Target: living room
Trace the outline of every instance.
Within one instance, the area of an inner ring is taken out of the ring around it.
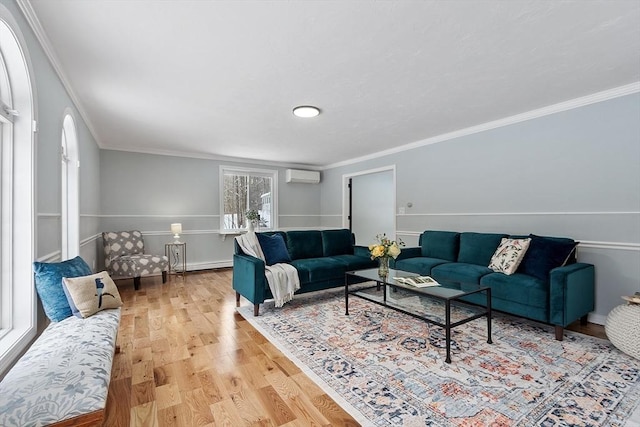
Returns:
[[[176,127],[185,119],[182,109],[192,108],[173,103],[190,84],[147,95],[158,107],[134,117],[117,110],[122,103],[138,104],[135,98],[102,96],[104,74],[96,79],[94,94],[82,91],[71,76],[84,70],[73,70],[62,45],[51,43],[61,30],[66,16],[75,23],[79,15],[55,15],[45,1],[0,1],[0,17],[16,31],[25,53],[33,95],[33,119],[37,124],[30,167],[33,226],[28,271],[21,276],[29,281],[32,261],[55,262],[64,259],[63,243],[60,138],[66,114],[73,117],[77,138],[78,184],[78,251],[94,272],[104,268],[101,232],[111,230],[142,230],[149,251],[164,254],[164,243],[171,241],[170,223],[182,223],[182,238],[188,245],[187,271],[232,267],[234,233],[221,233],[221,167],[277,172],[277,228],[283,230],[345,228],[345,176],[384,169],[394,170],[395,194],[380,196],[394,198],[395,236],[416,247],[420,233],[427,229],[564,236],[579,240],[578,261],[596,265],[596,305],[588,321],[603,326],[610,311],[624,302],[620,297],[640,291],[640,69],[638,37],[640,14],[636,1],[594,2],[587,6],[546,2],[542,11],[523,1],[511,12],[502,2],[489,2],[499,16],[538,11],[531,28],[545,28],[545,20],[572,11],[584,25],[571,26],[577,46],[594,45],[573,57],[567,39],[546,39],[536,48],[558,55],[544,67],[519,79],[512,76],[536,67],[535,49],[517,50],[516,61],[499,55],[487,74],[469,78],[472,84],[447,81],[450,96],[444,97],[432,86],[417,86],[425,94],[410,101],[411,113],[400,117],[364,117],[383,107],[350,104],[353,99],[336,106],[319,94],[306,99],[267,100],[256,93],[255,98],[272,110],[286,104],[275,126],[263,118],[245,140],[234,140],[230,134],[212,134],[209,153],[197,145],[146,146],[137,140],[151,141]],[[39,306],[20,345],[8,349],[0,363],[0,371],[6,371],[34,335],[46,325],[46,317]],[[382,75],[375,80],[388,86],[374,96],[406,113],[405,106],[389,102],[394,91],[403,92],[412,74]],[[339,151],[322,139],[338,139],[330,125],[335,115],[350,113],[354,132]],[[286,183],[287,169],[319,171],[319,184]],[[290,114],[293,106],[317,101],[321,115],[305,122]],[[291,127],[287,144],[260,142],[260,132],[268,133],[284,123]],[[126,68],[127,61],[104,65],[99,52],[81,52],[78,59],[87,57],[114,73],[116,68]],[[363,57],[338,52],[334,63],[342,73]],[[167,127],[133,129],[149,116],[162,117]],[[212,99],[215,105],[249,100],[248,90],[258,86],[245,75],[248,88],[236,100]],[[496,51],[474,45],[463,52],[476,58]],[[373,133],[358,133],[361,120],[378,121]],[[395,18],[396,9],[381,1],[382,10],[366,10],[365,17],[386,11]],[[138,29],[124,29],[134,38],[153,24],[151,20]],[[91,115],[95,102],[110,114],[104,117]],[[548,23],[550,34],[568,37],[573,33],[556,31],[559,26]],[[395,62],[391,49],[398,39],[379,47]],[[486,83],[495,91],[495,98],[475,89]],[[396,137],[411,122],[417,133]],[[356,236],[358,244],[372,243],[375,236]],[[354,51],[367,47],[365,40],[355,39]],[[277,72],[260,61],[248,65],[263,64],[266,76]],[[34,291],[24,299],[35,306],[37,298]],[[505,86],[486,76],[495,74],[505,81]],[[307,17],[323,8],[314,2]],[[278,84],[278,75],[259,84]],[[506,63],[516,68],[502,70],[498,58]],[[414,68],[413,78],[429,80]],[[112,94],[122,95],[128,88],[117,87]],[[438,74],[436,65],[424,75]],[[229,2],[220,2],[224,10],[232,8]],[[154,80],[152,71],[140,79]],[[259,21],[261,17],[251,15],[248,22]],[[109,2],[94,2],[108,9]],[[299,66],[306,71],[317,64]],[[204,86],[207,81],[186,82]],[[250,136],[259,144],[249,145]]]

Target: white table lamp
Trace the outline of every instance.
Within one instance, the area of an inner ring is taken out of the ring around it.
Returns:
[[[182,233],[182,227],[181,223],[172,223],[171,226],[171,231],[174,235],[174,239],[175,239],[174,243],[179,243],[180,233]]]

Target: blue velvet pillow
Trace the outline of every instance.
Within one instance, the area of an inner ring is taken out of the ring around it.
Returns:
[[[268,235],[261,233],[256,234],[265,258],[266,265],[271,265],[284,262],[290,262],[291,260],[282,236],[278,234]]]
[[[529,236],[531,239],[530,245],[517,271],[519,273],[530,275],[545,281],[549,281],[549,274],[552,269],[565,265],[569,259],[577,245],[574,240],[563,238],[552,238],[542,237],[531,234]]]
[[[63,289],[62,280],[63,277],[77,277],[86,276],[92,274],[91,269],[81,257],[77,256],[75,258],[57,263],[52,263],[34,262],[33,267],[35,275],[35,284],[37,292],[42,302],[45,313],[50,320],[56,322],[71,316],[72,312],[65,293]]]

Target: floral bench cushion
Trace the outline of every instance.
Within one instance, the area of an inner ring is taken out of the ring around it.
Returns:
[[[0,426],[43,426],[105,409],[120,317],[120,308],[105,310],[85,319],[81,319],[74,316],[50,324],[27,352],[7,374],[0,384]]]

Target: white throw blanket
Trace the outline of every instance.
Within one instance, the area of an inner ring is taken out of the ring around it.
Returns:
[[[298,274],[296,268],[289,264],[283,263],[280,263],[269,266],[265,265],[265,275],[272,294],[274,297],[276,307],[281,307],[287,302],[292,300],[295,292],[300,288],[300,284]],[[266,261],[255,232],[248,232],[235,238],[239,246],[245,254]]]

